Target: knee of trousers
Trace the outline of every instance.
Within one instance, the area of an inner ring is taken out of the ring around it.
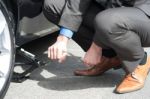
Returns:
[[[99,13],[96,17],[94,23],[95,21],[95,28],[97,33],[96,36],[102,38],[100,37],[104,38],[108,38],[106,39],[111,40],[112,38],[112,36],[119,36],[114,34],[119,33],[123,32],[122,33],[126,30],[123,30],[126,28],[123,21],[124,17],[124,16],[121,15],[117,12],[115,12],[111,11],[111,8],[109,12],[109,10],[104,11]]]

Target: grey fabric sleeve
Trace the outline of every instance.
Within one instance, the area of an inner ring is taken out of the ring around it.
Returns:
[[[83,16],[86,12],[89,7],[91,2],[93,1],[91,0],[67,0],[66,4],[62,13],[62,15],[60,19],[59,25],[63,27],[67,28],[75,32],[77,32],[83,20]]]

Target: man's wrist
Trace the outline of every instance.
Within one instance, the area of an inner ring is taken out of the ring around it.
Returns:
[[[98,51],[101,51],[102,49],[102,48],[93,42],[91,46],[91,48],[93,48]]]
[[[59,35],[57,38],[57,41],[63,42],[67,43],[69,39],[69,38],[63,35]]]
[[[61,27],[60,32],[59,34],[69,38],[70,39],[71,39],[74,33],[73,31],[64,27]]]

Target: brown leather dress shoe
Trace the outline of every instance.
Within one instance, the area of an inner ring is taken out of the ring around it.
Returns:
[[[122,82],[121,83],[116,89],[115,91],[118,93],[126,93],[138,90],[144,87],[144,85],[145,81],[150,69],[150,57],[146,59],[148,60],[147,61],[145,65],[140,65],[134,70],[135,71],[131,73],[126,75]]]
[[[103,74],[103,73],[112,68],[120,68],[121,66],[120,67],[121,63],[121,62],[117,57],[109,58],[103,57],[102,62],[101,63],[97,65],[92,67],[93,68],[82,70],[77,70],[73,73],[77,76],[95,76]]]

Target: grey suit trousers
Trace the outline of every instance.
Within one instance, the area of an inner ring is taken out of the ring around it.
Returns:
[[[74,32],[74,35],[72,39],[78,44],[79,44],[84,51],[87,51],[91,44],[93,40],[93,37],[95,33],[94,26],[94,22],[95,16],[101,11],[105,9],[103,8],[98,4],[94,2],[93,1],[89,8],[87,13],[85,15],[83,19],[83,21],[79,29],[75,34]],[[57,26],[60,20],[60,18],[63,12],[62,12],[66,3],[67,0],[45,0],[44,3],[43,12],[46,18],[50,21],[56,24]],[[116,53],[111,49],[104,49],[103,51],[103,55],[107,57],[112,57],[116,56]],[[70,24],[72,23],[67,23]]]
[[[137,8],[131,7],[122,7],[120,8],[115,8],[106,10],[100,13],[96,16],[95,23],[96,33],[94,37],[94,42],[100,46],[104,48],[110,48],[114,49],[118,56],[122,61],[123,64],[129,72],[133,72],[137,65],[138,66],[139,65],[141,61],[144,56],[144,51],[143,47],[150,47],[150,20],[148,16],[141,10]]]

